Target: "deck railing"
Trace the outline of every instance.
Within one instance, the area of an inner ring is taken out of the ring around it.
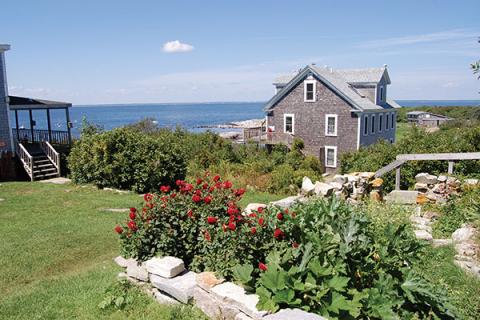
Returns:
[[[33,158],[26,149],[21,143],[17,143],[16,148],[16,152],[20,159],[27,173],[30,177],[32,182],[33,180]]]
[[[52,144],[65,145],[69,145],[69,138],[68,131],[52,130],[50,132],[47,130],[42,130],[34,129],[32,137],[32,129],[17,128],[13,128],[12,131],[14,137],[19,141],[23,141],[32,143],[33,142],[49,141]]]
[[[57,170],[58,176],[60,176],[60,155],[52,146],[48,141],[41,141],[40,145],[42,149],[45,153],[51,162],[53,163]]]
[[[251,140],[259,143],[268,144],[284,144],[288,146],[292,144],[295,137],[294,135],[289,133],[273,132],[266,132],[265,127],[260,127],[256,128],[248,128],[244,129],[244,134],[243,132],[245,142]]]

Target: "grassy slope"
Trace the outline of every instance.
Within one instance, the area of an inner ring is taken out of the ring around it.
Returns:
[[[125,218],[126,213],[114,213],[101,210],[108,208],[125,208],[137,204],[140,200],[139,195],[117,193],[97,190],[91,187],[64,186],[36,183],[2,183],[0,187],[0,198],[6,199],[0,203],[0,233],[2,237],[0,244],[0,264],[2,268],[0,275],[0,319],[95,319],[102,318],[183,319],[198,318],[192,314],[199,314],[188,307],[182,310],[161,306],[145,296],[140,295],[133,308],[122,311],[102,311],[96,306],[102,301],[105,289],[116,280],[116,274],[121,270],[111,260],[118,252],[118,242],[112,228],[115,223]]]

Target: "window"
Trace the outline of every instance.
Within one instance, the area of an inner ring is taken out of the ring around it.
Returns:
[[[284,133],[289,133],[294,134],[294,115],[292,114],[284,114]]]
[[[325,119],[325,136],[337,136],[337,115],[335,114],[327,114]]]
[[[335,146],[325,146],[325,166],[327,167],[336,168],[337,166],[337,147]]]
[[[364,119],[364,134],[365,136],[368,135],[368,116],[365,116]]]
[[[380,114],[379,117],[379,132],[382,132],[383,128],[383,114]]]
[[[380,91],[379,98],[380,102],[383,102],[384,100],[384,87],[382,86],[380,86]]]
[[[395,127],[395,114],[392,113],[391,116],[391,128],[394,129]]]
[[[375,115],[372,115],[371,118],[372,118],[371,121],[371,133],[374,134],[375,132]]]
[[[304,83],[304,101],[307,102],[315,102],[316,94],[316,84],[315,80],[306,80]]]
[[[390,121],[389,117],[390,119],[390,114],[387,113],[386,116],[386,130],[389,130],[389,119]]]

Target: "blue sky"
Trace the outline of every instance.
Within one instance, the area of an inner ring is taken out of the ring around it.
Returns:
[[[293,71],[313,62],[335,68],[355,68],[388,65],[392,83],[389,96],[396,99],[479,99],[480,84],[469,68],[470,63],[480,58],[480,45],[476,42],[480,34],[480,1],[198,1],[88,1],[43,1],[1,0],[0,43],[12,44],[12,49],[7,54],[7,69],[10,94],[69,101],[77,104],[234,101],[265,101],[273,95],[272,81],[276,76]]]

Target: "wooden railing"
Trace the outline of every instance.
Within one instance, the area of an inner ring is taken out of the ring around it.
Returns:
[[[48,141],[41,141],[40,145],[42,149],[45,153],[49,159],[54,165],[56,167],[58,176],[60,176],[60,155],[52,146]]]
[[[448,174],[453,174],[454,165],[456,161],[465,160],[480,160],[480,152],[473,152],[471,153],[441,153],[419,154],[401,154],[396,156],[396,160],[384,167],[380,169],[375,173],[375,177],[380,177],[394,169],[396,170],[396,178],[395,189],[398,190],[400,189],[401,167],[405,162],[410,161],[427,161],[431,160],[442,161],[448,161]]]
[[[17,143],[16,148],[16,152],[20,159],[27,173],[30,177],[32,182],[34,180],[33,169],[33,158],[26,149],[21,143]]]
[[[15,138],[19,141],[26,142],[31,142],[29,143],[35,142],[48,141],[53,144],[64,145],[69,145],[69,138],[68,131],[51,130],[50,132],[47,130],[40,130],[34,129],[32,137],[32,129],[13,128],[12,132]]]
[[[245,128],[243,134],[244,142],[250,141],[248,140],[254,141],[259,143],[272,144],[284,144],[288,146],[292,144],[295,137],[294,135],[288,133],[272,132],[266,132],[266,129],[263,125],[262,127],[252,128]]]

